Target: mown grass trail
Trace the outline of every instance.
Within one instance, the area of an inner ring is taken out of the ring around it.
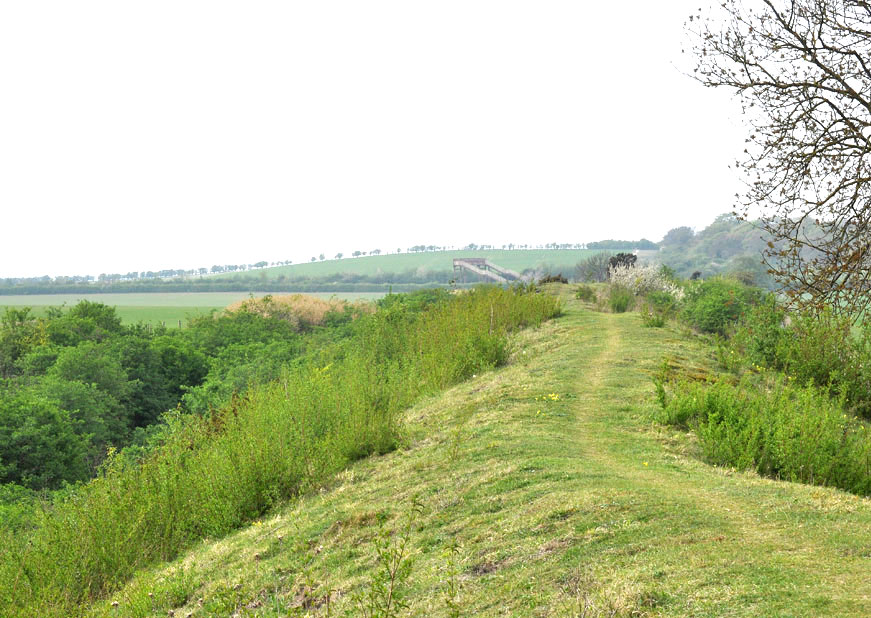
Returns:
[[[655,404],[649,375],[665,356],[703,376],[711,362],[708,350],[679,328],[645,329],[636,314],[597,314],[569,298],[565,317],[518,336],[511,366],[482,375],[412,409],[408,414],[406,446],[395,453],[361,462],[343,473],[329,489],[290,504],[285,510],[227,539],[205,544],[172,565],[143,573],[107,603],[90,609],[95,615],[178,615],[210,616],[361,615],[354,595],[367,592],[379,571],[375,547],[379,529],[398,529],[416,496],[422,506],[409,539],[414,563],[403,587],[409,616],[594,616],[854,616],[871,614],[871,501],[833,490],[781,483],[706,465],[695,458],[693,438],[652,425],[648,418]]]

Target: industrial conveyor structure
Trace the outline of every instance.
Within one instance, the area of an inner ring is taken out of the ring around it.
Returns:
[[[520,273],[497,265],[484,258],[455,258],[453,261],[453,267],[454,271],[461,271],[470,272],[495,282],[502,283],[508,283],[512,281],[524,280],[524,278]]]

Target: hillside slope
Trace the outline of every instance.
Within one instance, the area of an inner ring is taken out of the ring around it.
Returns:
[[[399,616],[595,616],[806,616],[871,614],[871,583],[867,576],[871,546],[871,501],[833,490],[782,483],[709,466],[695,459],[692,438],[652,426],[647,419],[654,402],[650,375],[665,355],[704,374],[710,355],[698,340],[676,328],[644,329],[636,314],[598,314],[567,297],[565,317],[518,336],[511,366],[478,377],[408,411],[406,448],[357,463],[327,489],[288,505],[286,509],[229,538],[205,544],[169,566],[143,573],[104,604],[84,610],[94,615],[199,616],[361,615],[388,571],[377,552],[406,538],[410,568],[395,588],[408,606]],[[380,532],[397,532],[387,541]]]
[[[221,274],[210,277],[216,279],[238,276],[273,278],[284,276],[288,278],[303,277],[322,277],[339,276],[344,273],[371,276],[383,273],[401,273],[418,270],[433,272],[453,271],[453,258],[473,257],[485,258],[503,267],[518,271],[546,267],[554,269],[554,273],[561,271],[569,277],[578,261],[596,252],[582,249],[574,250],[494,250],[463,251],[459,250],[362,256],[355,258],[334,259],[266,268],[239,274]]]

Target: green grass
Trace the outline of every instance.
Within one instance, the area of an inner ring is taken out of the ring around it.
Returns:
[[[398,273],[420,269],[428,271],[451,271],[453,267],[453,259],[463,257],[487,258],[496,264],[519,272],[525,269],[546,266],[552,267],[554,273],[561,272],[567,276],[571,276],[578,261],[598,251],[587,250],[491,250],[487,251],[450,251],[394,254],[353,258],[347,257],[340,260],[331,259],[320,261],[268,268],[243,274],[254,278],[264,276],[272,279],[282,274],[288,277],[321,277],[346,273],[366,275],[376,275],[380,273]],[[213,277],[233,277],[234,273],[217,275]]]
[[[209,313],[212,310],[220,310],[232,303],[249,297],[248,293],[201,292],[203,293],[142,293],[88,294],[84,295],[68,294],[22,295],[0,295],[0,313],[7,307],[15,307],[28,306],[33,308],[35,316],[44,316],[49,307],[72,306],[81,300],[99,302],[116,307],[117,313],[124,323],[132,324],[140,321],[154,325],[163,323],[168,327],[178,327],[180,321],[184,325],[188,318]],[[374,300],[383,296],[383,293],[342,293],[338,294],[312,294],[325,298],[335,297],[346,300],[355,300],[359,299]]]
[[[422,506],[408,537],[412,569],[402,588],[410,616],[850,616],[871,614],[871,581],[867,576],[871,530],[871,501],[836,490],[781,482],[702,464],[695,438],[651,422],[657,406],[651,376],[666,355],[693,374],[705,375],[714,365],[711,349],[679,327],[645,328],[637,314],[594,313],[570,297],[571,287],[563,286],[566,316],[515,337],[511,366],[486,373],[413,407],[405,416],[404,447],[388,455],[363,460],[341,473],[328,488],[294,501],[246,529],[220,540],[204,542],[171,564],[146,570],[106,601],[82,611],[95,616],[181,616],[361,615],[354,596],[367,593],[384,573],[377,556],[382,530],[400,529],[416,498]]]

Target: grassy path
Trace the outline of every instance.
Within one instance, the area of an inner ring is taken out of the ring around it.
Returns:
[[[285,615],[362,615],[356,596],[367,594],[384,568],[376,558],[378,531],[401,531],[415,497],[422,506],[408,537],[413,564],[400,589],[408,604],[406,616],[598,616],[846,616],[871,615],[871,502],[834,490],[780,483],[709,466],[695,459],[693,438],[654,426],[648,419],[655,402],[649,375],[665,356],[702,373],[710,360],[703,346],[678,329],[645,329],[636,315],[596,314],[567,298],[567,316],[519,337],[511,366],[478,377],[412,409],[408,414],[406,446],[393,454],[356,463],[331,486],[224,540],[205,544],[170,566],[144,573],[116,595],[117,608],[107,603],[89,609],[94,615],[191,615],[287,616]]]

